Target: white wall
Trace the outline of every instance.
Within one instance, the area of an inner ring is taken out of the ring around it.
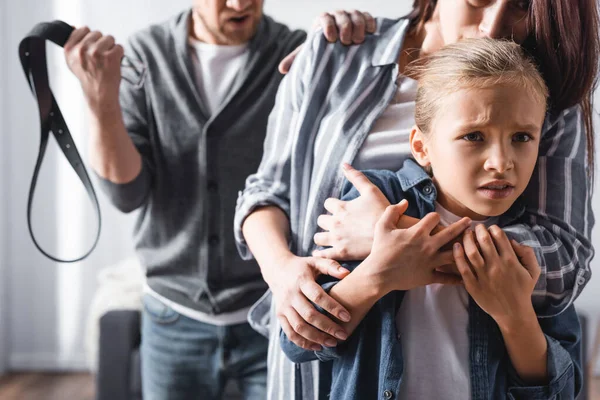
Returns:
[[[7,354],[8,332],[7,327],[8,311],[7,300],[8,298],[6,290],[7,286],[7,230],[5,230],[7,213],[8,209],[7,202],[1,201],[0,204],[0,376],[5,372],[7,365]],[[7,183],[8,171],[6,160],[6,156],[8,149],[7,143],[11,138],[7,137],[4,142],[4,146],[0,146],[0,188],[6,188]],[[4,111],[4,98],[1,94],[5,93],[6,81],[6,76],[4,68],[4,63],[0,62],[0,126],[5,126]],[[4,3],[0,1],[0,54],[5,54],[7,50],[5,44],[5,24],[6,16]]]
[[[16,53],[19,40],[37,22],[61,18],[74,25],[84,24],[114,35],[120,42],[134,31],[154,21],[159,21],[191,4],[191,0],[131,0],[127,1],[63,0],[0,1],[0,124],[3,128],[3,144],[0,148],[0,191],[0,319],[0,371],[5,357],[11,369],[70,369],[83,367],[83,339],[85,318],[96,286],[96,275],[100,269],[132,254],[130,234],[134,217],[118,214],[100,194],[103,216],[103,232],[98,248],[88,260],[71,265],[61,265],[46,260],[32,245],[26,226],[27,193],[39,141],[39,123],[35,104],[22,73]],[[82,188],[52,141],[40,178],[34,211],[34,227],[42,243],[63,255],[74,255],[89,243],[95,227],[90,208]],[[393,17],[407,13],[412,0],[393,2],[386,0],[266,0],[266,13],[293,27],[309,28],[317,14],[326,10],[358,8],[379,15]],[[86,158],[86,123],[81,92],[76,80],[67,70],[60,50],[49,46],[51,80],[57,97],[82,156]],[[594,311],[600,308],[595,295],[600,287],[600,282],[594,278],[578,302],[586,310]],[[600,199],[595,198],[595,209],[600,211]],[[77,233],[83,228],[85,234],[82,239]],[[3,355],[3,342],[8,353]]]

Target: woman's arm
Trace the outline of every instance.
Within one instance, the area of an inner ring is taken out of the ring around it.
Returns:
[[[246,259],[252,258],[251,250],[256,257],[262,273],[272,292],[278,319],[283,329],[298,346],[309,348],[332,343],[336,344],[338,339],[344,339],[348,336],[338,324],[315,310],[311,301],[343,320],[350,320],[350,315],[339,304],[328,296],[315,281],[318,274],[325,273],[341,278],[348,273],[334,261],[295,256],[288,247],[289,232],[291,164],[294,138],[301,133],[300,127],[307,111],[305,94],[310,89],[316,62],[324,49],[321,32],[317,32],[303,49],[290,72],[283,80],[277,94],[274,108],[269,117],[262,161],[257,172],[247,179],[245,188],[239,197],[234,220],[235,237],[241,256]]]
[[[590,239],[594,220],[591,204],[591,188],[586,169],[586,137],[580,108],[577,106],[564,111],[557,117],[547,119],[540,146],[538,164],[524,195],[526,206],[525,224],[503,227],[509,238],[533,248],[541,268],[541,275],[533,294],[533,301],[538,316],[551,316],[560,313],[573,303],[591,277],[590,262],[594,252]]]

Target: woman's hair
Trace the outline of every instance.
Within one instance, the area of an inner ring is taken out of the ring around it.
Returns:
[[[468,39],[446,46],[430,55],[419,60],[407,66],[406,73],[410,76],[417,78],[419,82],[416,101],[415,120],[418,127],[426,134],[430,132],[432,122],[437,113],[444,105],[445,98],[458,90],[465,89],[482,89],[497,85],[508,85],[526,88],[528,92],[532,93],[538,102],[545,107],[547,103],[548,90],[542,77],[534,64],[519,45],[511,41],[487,39]]]
[[[582,109],[586,131],[588,160],[588,175],[593,178],[594,156],[593,110],[593,94],[596,84],[600,46],[598,6],[597,0],[531,0],[529,8],[528,22],[529,36],[522,46],[533,58],[545,81],[550,94],[548,107],[554,113],[579,104]],[[409,15],[412,30],[420,29],[432,16],[437,0],[414,0],[413,10]]]

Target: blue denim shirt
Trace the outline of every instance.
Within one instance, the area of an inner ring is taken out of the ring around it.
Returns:
[[[573,304],[557,316],[538,319],[548,343],[548,384],[544,386],[527,386],[518,376],[511,363],[500,331],[495,321],[470,298],[469,303],[469,327],[471,386],[472,399],[574,399],[581,389],[582,383],[581,346],[581,329]],[[316,360],[333,361],[333,370],[330,400],[393,399],[397,397],[403,376],[403,363],[402,348],[396,327],[395,318],[405,292],[397,291],[385,296],[376,303],[348,340],[333,348],[324,348],[320,351],[305,350],[292,343],[281,330],[280,336],[282,349],[293,362],[300,363]],[[392,204],[407,198],[409,204],[407,215],[420,218],[435,210],[436,189],[429,175],[412,160],[407,160],[402,169],[395,173],[388,171],[366,171],[367,177],[380,188]],[[524,210],[520,202],[516,202],[499,220],[498,226],[513,223],[521,217]],[[342,199],[349,200],[359,196],[358,191],[347,182]],[[336,283],[329,277],[329,282],[322,281],[323,286],[328,290]],[[351,271],[358,266],[359,262],[343,264]]]

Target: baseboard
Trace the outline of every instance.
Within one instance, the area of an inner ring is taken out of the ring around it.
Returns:
[[[85,354],[75,354],[68,357],[53,353],[14,353],[10,355],[8,369],[12,371],[88,371],[85,356]]]

